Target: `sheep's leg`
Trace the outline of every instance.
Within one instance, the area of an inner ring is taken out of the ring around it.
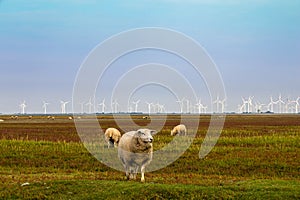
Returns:
[[[118,147],[118,143],[115,142],[114,145],[115,149],[116,148]]]
[[[134,167],[131,166],[130,169],[130,179],[134,179]]]
[[[129,178],[130,174],[129,171],[129,167],[127,166],[125,166],[126,179],[129,180],[130,176]]]
[[[145,165],[142,165],[141,168],[141,182],[145,182],[144,174],[145,170]]]
[[[114,141],[115,142],[112,138],[111,136],[108,140],[108,148],[112,147],[113,149],[114,145]]]
[[[136,180],[137,173],[139,166],[136,166],[134,170],[133,179]]]

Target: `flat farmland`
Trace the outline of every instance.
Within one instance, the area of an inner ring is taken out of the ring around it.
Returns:
[[[89,153],[81,142],[76,130],[74,120],[69,120],[67,116],[55,116],[55,120],[50,120],[45,116],[34,116],[30,120],[28,116],[21,116],[17,119],[12,119],[8,116],[0,116],[4,121],[0,123],[0,198],[5,199],[227,199],[231,198],[244,199],[300,199],[300,115],[227,115],[221,135],[213,150],[203,159],[199,159],[199,150],[207,131],[211,117],[210,115],[197,116],[193,115],[183,116],[190,121],[199,119],[199,126],[192,144],[180,158],[165,168],[145,174],[146,183],[139,183],[139,181],[125,181],[123,172],[117,171],[106,166],[100,162]],[[154,137],[154,150],[160,149],[171,140],[170,130],[180,122],[181,116],[177,115],[170,115],[166,116],[155,115],[148,119],[144,119],[139,115],[133,115],[132,119],[137,125],[146,127],[150,123],[164,123],[163,127]],[[111,115],[98,115],[98,121],[103,129],[119,126]],[[122,122],[121,126],[134,131],[135,127],[126,126],[129,121],[120,114],[117,119]],[[82,116],[82,120],[88,120],[89,116]]]

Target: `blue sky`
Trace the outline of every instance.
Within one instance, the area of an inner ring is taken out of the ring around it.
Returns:
[[[300,96],[300,2],[295,0],[282,1],[274,0],[251,1],[217,0],[189,0],[185,1],[173,0],[137,0],[125,1],[67,0],[63,1],[53,0],[30,0],[26,1],[18,0],[1,0],[0,5],[0,100],[0,113],[20,112],[19,104],[25,99],[28,105],[27,112],[42,112],[41,103],[44,99],[50,102],[49,111],[55,112],[59,111],[59,100],[71,100],[73,84],[78,70],[84,59],[95,46],[110,36],[129,29],[145,27],[159,27],[172,29],[183,33],[193,38],[203,46],[217,65],[223,78],[228,98],[227,109],[234,110],[236,106],[241,100],[241,96],[253,95],[262,102],[267,102],[271,95],[276,96],[280,93],[285,97],[295,98]],[[172,106],[170,110],[179,109]]]

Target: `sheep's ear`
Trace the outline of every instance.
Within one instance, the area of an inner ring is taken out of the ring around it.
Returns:
[[[153,135],[157,134],[157,131],[155,130],[150,130],[150,133],[153,137]]]

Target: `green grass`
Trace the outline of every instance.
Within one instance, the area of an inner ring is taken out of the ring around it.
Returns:
[[[211,187],[213,186],[174,184],[167,184],[147,183],[143,184],[134,182],[93,180],[73,180],[67,181],[43,181],[32,183],[23,187],[15,184],[8,187],[3,188],[0,194],[0,198],[19,199],[229,199],[233,198],[240,199],[295,199],[300,198],[299,182],[294,181],[274,180],[254,180],[239,182],[223,186]]]
[[[269,116],[265,118],[252,116],[234,117],[230,115],[226,121],[225,127],[220,138],[210,154],[202,160],[199,159],[199,151],[207,127],[200,127],[197,136],[188,150],[176,161],[163,169],[145,174],[146,183],[142,184],[138,181],[125,181],[123,172],[116,171],[102,164],[89,153],[79,141],[73,124],[67,120],[52,122],[40,122],[37,118],[33,123],[29,120],[17,122],[13,121],[0,125],[1,138],[0,143],[0,199],[152,199],[296,199],[300,199],[300,120],[294,116],[277,117]],[[168,120],[165,128],[154,137],[154,150],[161,148],[171,140],[169,131],[175,120]],[[106,119],[105,126],[112,124],[111,119]],[[28,181],[28,186],[20,186]]]

